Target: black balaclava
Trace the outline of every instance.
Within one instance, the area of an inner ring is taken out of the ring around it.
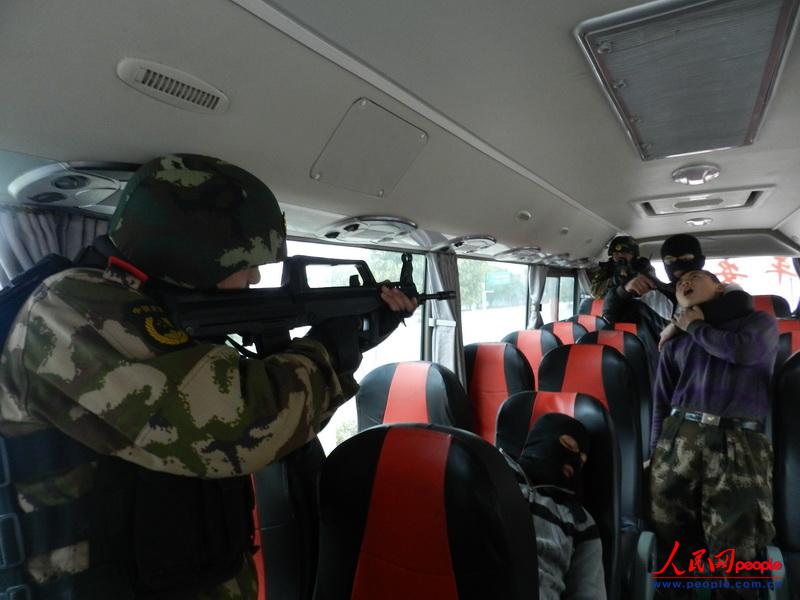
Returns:
[[[576,492],[580,491],[580,474],[582,466],[580,455],[563,446],[559,440],[561,435],[568,434],[575,439],[582,453],[589,453],[589,435],[583,424],[571,417],[558,413],[547,413],[538,419],[527,437],[521,454],[517,462],[523,469],[531,485],[549,485],[567,489]],[[571,478],[566,478],[561,470],[566,463],[572,466],[574,474]]]
[[[639,246],[631,236],[617,236],[610,242],[608,250],[608,255],[611,256],[615,252],[628,252],[634,255],[634,257],[639,256]]]
[[[705,263],[705,257],[702,253],[702,249],[699,240],[693,236],[688,234],[679,234],[670,237],[664,241],[661,247],[660,252],[662,260],[668,255],[674,256],[677,260],[671,264],[664,264],[664,267],[671,283],[676,283],[680,276],[675,275],[675,271],[685,272],[702,269]],[[695,257],[691,260],[681,260],[677,258],[686,254],[690,254]]]

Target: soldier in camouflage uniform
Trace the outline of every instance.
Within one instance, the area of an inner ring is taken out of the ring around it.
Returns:
[[[250,495],[249,478],[236,477],[259,470],[311,440],[337,407],[356,392],[352,365],[337,365],[330,357],[325,331],[293,341],[284,351],[261,360],[244,358],[227,345],[197,342],[172,324],[160,304],[147,294],[148,277],[187,288],[244,287],[258,280],[257,266],[286,258],[286,224],[272,193],[259,179],[239,168],[216,159],[194,155],[173,155],[147,162],[128,183],[110,225],[109,237],[124,261],[110,261],[107,269],[73,268],[47,278],[20,309],[0,357],[0,434],[9,448],[33,435],[57,446],[42,454],[43,467],[33,476],[17,476],[14,488],[24,535],[39,535],[28,549],[22,581],[0,573],[0,590],[23,582],[32,585],[40,598],[170,598],[243,600],[257,597],[255,571],[248,551],[212,559],[196,573],[169,581],[170,564],[144,565],[163,548],[172,548],[168,523],[123,523],[116,532],[117,522],[146,511],[147,490],[184,489],[174,502],[193,504],[192,489],[204,490],[199,523],[222,523],[194,542],[201,547],[210,539],[239,540],[252,532],[228,514],[215,514],[209,506],[233,507],[243,519],[252,506],[229,492],[243,482]],[[417,304],[398,291],[384,288],[381,295],[391,311],[412,312]],[[143,533],[151,538],[132,557],[114,555],[129,549],[114,546],[114,539]],[[52,514],[60,524],[81,523],[77,531],[42,530],[40,517]],[[168,495],[156,500],[155,517],[173,501]],[[135,578],[144,570],[153,576],[144,585]],[[28,472],[19,460],[11,472]],[[214,549],[196,547],[195,553],[213,554]],[[177,533],[192,540],[192,530]]]
[[[654,388],[653,445],[649,484],[652,523],[659,542],[660,565],[665,565],[677,541],[680,546],[664,576],[727,576],[719,571],[710,572],[707,558],[733,548],[736,561],[753,561],[774,535],[772,504],[772,450],[762,428],[769,405],[769,383],[777,349],[777,328],[773,316],[752,309],[752,305],[730,312],[723,321],[708,322],[702,310],[710,301],[726,302],[722,286],[712,273],[696,270],[685,273],[677,283],[677,299],[684,312],[673,320],[683,333],[664,344]],[[688,571],[692,552],[705,550],[704,573]],[[717,590],[717,598],[756,598],[754,590]],[[688,590],[672,591],[664,596],[692,597]],[[729,575],[744,576],[744,571]]]

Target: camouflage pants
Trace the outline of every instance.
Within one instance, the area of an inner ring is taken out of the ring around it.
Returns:
[[[666,564],[677,540],[680,545],[673,561],[677,571],[670,567],[663,575],[676,575],[683,570],[689,576],[688,567],[693,551],[706,549],[706,559],[733,547],[736,561],[753,561],[760,551],[774,536],[772,497],[772,450],[766,437],[761,433],[710,426],[684,420],[678,415],[665,419],[661,436],[651,459],[649,486],[651,522],[658,540],[659,552],[657,570]],[[757,598],[756,592],[732,590],[717,590],[717,598]],[[685,591],[663,593],[659,597],[683,598],[692,596]],[[728,579],[727,583],[733,586],[744,580]],[[747,573],[730,573],[741,577]],[[769,575],[769,573],[752,573],[752,575]],[[711,575],[707,566],[704,575]]]

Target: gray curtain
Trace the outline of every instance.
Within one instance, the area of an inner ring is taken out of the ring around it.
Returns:
[[[38,260],[51,253],[59,254],[73,260],[81,249],[89,244],[97,237],[106,233],[108,226],[107,220],[68,212],[44,211],[36,209],[3,207],[0,210],[0,287],[6,285],[11,279],[34,265]]]
[[[528,329],[535,329],[541,327],[543,320],[541,316],[541,302],[545,286],[548,267],[541,265],[530,266],[528,272],[528,278],[530,302],[530,312],[528,322]]]
[[[456,299],[432,302],[429,325],[432,329],[431,346],[431,360],[448,368],[455,373],[466,389],[466,380],[463,339],[460,316],[461,312],[457,258],[456,254],[451,252],[430,252],[426,255],[427,270],[426,290],[430,293],[447,290],[456,290]]]
[[[584,269],[579,269],[577,272],[577,279],[579,284],[580,296],[583,297],[591,297],[591,281],[586,270]]]

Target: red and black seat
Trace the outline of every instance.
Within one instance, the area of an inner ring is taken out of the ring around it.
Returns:
[[[500,342],[470,344],[465,347],[465,358],[468,387],[467,392],[471,407],[474,425],[473,432],[493,444],[495,438],[497,412],[502,402],[515,393],[534,389],[534,376],[530,365],[520,350],[510,344]]]
[[[784,364],[794,353],[800,351],[800,331],[788,331],[779,335],[778,351],[776,356],[776,360],[774,374],[777,375]]]
[[[461,383],[452,371],[436,363],[418,361],[387,364],[373,370],[362,380],[356,398],[359,431],[381,424],[407,422],[430,423],[469,430],[473,430],[473,417],[468,399]]]
[[[316,483],[325,460],[325,455],[319,440],[315,437],[311,442],[291,453],[281,460],[252,475],[256,502],[255,514],[257,545],[261,548],[254,558],[259,577],[260,598],[278,598],[290,600],[307,600],[312,597],[316,572],[318,549],[318,511],[316,497]]]
[[[612,329],[611,324],[601,316],[592,315],[578,314],[564,320],[577,323],[584,327],[588,332],[592,332],[601,330]]]
[[[625,357],[615,349],[609,346],[584,344],[561,346],[548,353],[540,363],[538,389],[542,391],[583,393],[594,397],[608,410],[615,427],[621,455],[621,511],[624,527],[639,531],[642,525],[642,454],[637,380]]]
[[[597,316],[603,316],[603,307],[604,299],[597,299],[587,298],[581,302],[579,309],[579,314],[585,314]]]
[[[491,599],[526,600],[538,598],[538,575],[535,531],[528,504],[521,492],[514,474],[494,446],[468,432],[431,425],[396,425],[376,427],[362,432],[337,447],[328,458],[320,479],[320,554],[315,600],[483,600]]]
[[[612,347],[619,351],[627,360],[637,381],[639,406],[640,428],[643,455],[645,459],[649,456],[651,426],[653,409],[651,380],[648,365],[646,352],[643,344],[638,337],[628,332],[616,330],[604,330],[588,333],[579,340],[578,344],[599,344]]]
[[[793,319],[776,319],[779,334],[795,331],[800,331],[800,320],[791,318]]]
[[[543,325],[541,329],[551,332],[560,340],[562,344],[574,344],[579,338],[587,333],[587,329],[578,323],[570,321],[559,321]]]
[[[608,413],[598,400],[586,394],[562,392],[540,392],[521,392],[510,397],[502,406],[498,414],[496,445],[514,458],[519,456],[528,433],[540,416],[549,412],[566,414],[580,421],[587,429],[591,437],[591,448],[584,470],[583,504],[597,523],[603,546],[603,556],[608,598],[616,598],[621,580],[619,559],[620,541],[620,471],[618,446],[614,437],[614,429]]]
[[[775,295],[753,295],[754,310],[766,312],[777,318],[791,318],[791,310],[787,300],[781,296]]]
[[[637,336],[639,335],[639,328],[638,324],[631,322],[617,322],[613,324],[613,329],[617,331],[622,331],[630,333]]]
[[[520,350],[528,361],[535,376],[542,358],[547,352],[556,347],[561,345],[560,340],[549,331],[541,329],[523,330],[514,332],[507,335],[502,339],[502,342],[511,344]]]
[[[800,590],[800,511],[796,508],[800,494],[800,405],[797,398],[800,393],[800,354],[794,354],[779,371],[776,383],[776,392],[772,408],[774,428],[773,434],[774,466],[773,494],[774,500],[774,522],[776,530],[775,544],[779,547],[783,555],[791,589]]]

